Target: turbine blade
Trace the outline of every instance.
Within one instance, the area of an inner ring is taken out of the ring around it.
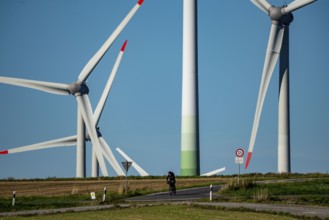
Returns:
[[[102,113],[107,99],[110,91],[116,74],[122,58],[124,52],[126,47],[127,41],[126,39],[119,53],[115,63],[113,67],[112,71],[108,79],[107,83],[100,99],[94,112],[94,119],[97,125],[100,119],[100,117]]]
[[[246,162],[245,169],[247,169],[252,153],[257,133],[260,118],[264,101],[269,84],[275,65],[277,62],[278,57],[280,53],[283,37],[284,32],[284,28],[277,25],[277,24],[273,23],[271,27],[270,35],[268,43],[266,55],[265,60],[259,92],[258,97],[256,109],[250,141],[249,145],[248,154]]]
[[[116,148],[117,151],[128,161],[132,162],[132,164],[131,164],[138,173],[142,176],[149,176],[149,174],[134,161],[119,148]]]
[[[224,168],[215,169],[217,170],[211,171],[210,172],[200,175],[203,176],[212,176],[217,174],[221,172],[224,172],[226,169],[226,167],[222,167]]]
[[[123,176],[125,175],[121,167],[118,162],[114,156],[112,151],[108,144],[106,142],[103,137],[100,137],[99,140],[102,147],[103,147],[104,153],[105,158],[106,158],[114,170],[117,174],[119,176]]]
[[[261,4],[257,1],[259,0],[251,0],[252,3],[267,14],[268,14],[268,10]]]
[[[95,125],[92,114],[91,105],[87,94],[83,94],[85,95],[77,95],[76,97],[78,104],[79,109],[81,113],[92,143],[96,153],[97,159],[99,163],[102,173],[104,176],[108,176],[108,174],[104,159],[102,153],[102,149],[100,145],[96,130]]]
[[[24,152],[29,151],[45,149],[57,147],[70,146],[76,145],[77,137],[76,135],[68,137],[52,140],[43,142],[35,144],[19,147],[13,148],[3,151],[0,152],[0,154],[11,154]]]
[[[287,5],[289,6],[282,8],[282,13],[285,14],[292,12],[307,5],[312,3],[316,1],[317,0],[295,0],[295,1]]]
[[[67,95],[70,94],[68,88],[67,84],[57,83],[48,82],[32,80],[22,79],[18,78],[6,77],[0,77],[0,83],[8,84],[18,86],[40,90],[45,92],[63,95]]]
[[[269,4],[266,0],[255,0],[255,3],[257,1],[259,5],[259,6],[258,5],[254,3],[254,1],[252,1],[257,7],[262,7],[263,8],[262,10],[266,9],[265,10],[267,14],[269,10],[272,6],[273,5]]]
[[[139,0],[138,2],[131,10],[121,22],[110,36],[96,53],[89,61],[83,69],[78,77],[78,81],[82,82],[86,82],[85,81],[90,74],[92,70],[93,70],[100,60],[111,46],[116,39],[137,11],[139,9],[143,2],[143,0]]]

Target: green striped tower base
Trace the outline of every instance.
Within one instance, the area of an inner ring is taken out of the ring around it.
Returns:
[[[181,176],[199,176],[200,174],[199,155],[199,144],[198,125],[198,121],[196,117],[194,116],[183,116],[182,118],[182,122],[181,145]]]

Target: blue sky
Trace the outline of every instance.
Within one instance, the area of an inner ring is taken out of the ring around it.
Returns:
[[[112,148],[119,147],[152,175],[165,175],[169,169],[180,174],[180,135],[182,67],[182,0],[146,0],[88,79],[89,95],[94,109],[99,99],[122,43],[128,38],[128,44],[107,103],[99,124],[103,136]],[[238,173],[238,167],[234,162],[236,148],[240,147],[247,151],[250,137],[270,27],[270,19],[248,0],[207,0],[198,2],[199,95],[200,145],[201,173],[226,166],[226,174]],[[138,0],[83,0],[46,0],[0,0],[0,75],[53,82],[68,83],[75,81],[84,66]],[[292,172],[318,172],[327,173],[329,169],[329,102],[328,45],[329,33],[329,1],[320,0],[294,13],[294,20],[290,27],[290,92]],[[74,96],[60,96],[29,89],[0,84],[0,149],[12,148],[76,134],[76,102]],[[58,148],[8,155],[0,155],[0,178],[14,177],[19,178],[75,177],[75,147]],[[240,172],[277,172],[277,134],[278,68],[276,68],[266,97],[252,159],[248,169]],[[90,176],[90,142],[87,146],[87,175]],[[286,0],[271,0],[271,4],[280,5],[291,2]],[[115,151],[115,155],[120,163],[124,159]],[[131,169],[128,174],[136,175],[135,171]],[[114,171],[108,166],[111,176]]]

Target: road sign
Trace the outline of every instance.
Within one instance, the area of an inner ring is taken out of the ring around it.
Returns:
[[[91,199],[93,200],[97,199],[96,198],[95,192],[91,192],[90,195],[91,193]]]
[[[243,164],[244,160],[243,161],[243,157],[235,157],[235,163],[238,164]]]
[[[236,156],[238,157],[242,157],[244,154],[244,150],[240,148],[238,148],[235,152]]]
[[[127,173],[130,166],[131,166],[132,162],[128,161],[125,161],[123,162],[122,163],[123,166],[125,169]]]

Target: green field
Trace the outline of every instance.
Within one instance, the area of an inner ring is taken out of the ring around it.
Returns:
[[[147,206],[143,207],[127,208],[121,209],[117,208],[101,211],[90,212],[70,213],[50,215],[37,216],[25,217],[8,217],[2,219],[41,219],[46,220],[59,219],[63,220],[70,219],[77,219],[81,220],[88,219],[95,219],[100,220],[104,219],[119,220],[134,220],[138,219],[149,220],[159,219],[164,220],[177,220],[190,219],[188,220],[205,219],[209,220],[222,219],[232,220],[241,219],[247,220],[250,219],[260,219],[264,220],[269,219],[274,220],[278,219],[282,220],[297,219],[292,217],[287,216],[270,214],[264,213],[258,213],[242,211],[234,211],[224,210],[212,208],[213,209],[192,206],[186,205],[163,205],[159,206]]]
[[[130,182],[128,195],[123,194],[123,180],[119,179],[95,179],[85,180],[77,179],[13,180],[0,180],[0,212],[12,212],[26,210],[52,209],[68,207],[87,206],[93,206],[105,204],[109,204],[113,205],[125,203],[125,198],[138,195],[168,190],[163,177],[138,178],[130,177],[129,182]],[[238,185],[236,176],[222,176],[207,178],[201,178],[195,177],[187,178],[177,177],[178,189],[200,186],[209,186],[209,184],[219,184],[224,186],[222,190],[216,194],[220,197],[213,202],[239,202],[296,204],[329,206],[329,174],[286,174],[282,175],[274,174],[250,174],[240,176],[240,180]],[[100,211],[76,213],[70,213],[40,216],[33,216],[28,218],[35,219],[88,219],[92,218],[99,219],[181,219],[284,219],[292,219],[285,216],[279,215],[254,213],[241,210],[226,210],[213,207],[211,208],[183,205],[165,205],[148,207],[138,207],[133,203],[130,208],[114,208],[104,211]],[[16,203],[14,207],[10,204],[12,200],[11,195],[13,190],[17,190],[17,194]],[[105,203],[102,202],[102,195],[104,186],[108,187],[108,192]],[[96,193],[97,200],[91,200],[90,195],[91,190]],[[6,219],[21,219],[22,217],[4,218]]]
[[[239,187],[236,183],[236,181],[227,185],[226,189],[225,189],[218,193],[221,197],[216,201],[250,202],[282,203],[291,204],[318,205],[329,206],[329,178],[311,179],[297,179],[296,181],[288,182],[262,183],[254,182],[248,178],[246,179],[242,179]]]

